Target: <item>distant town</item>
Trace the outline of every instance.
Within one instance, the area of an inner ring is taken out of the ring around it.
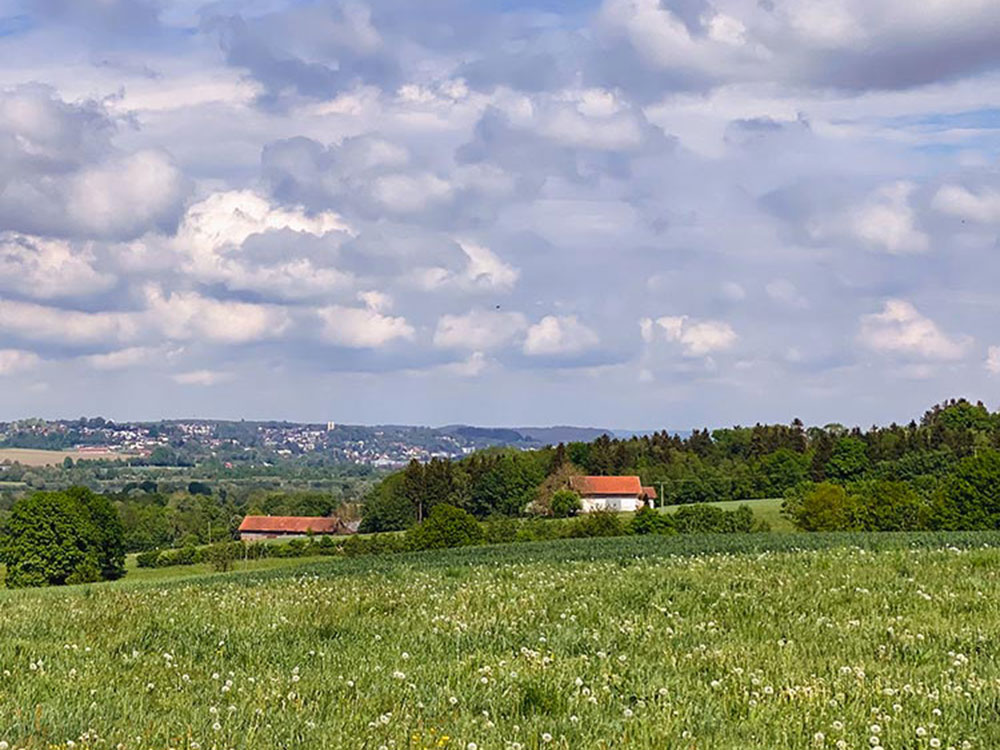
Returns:
[[[459,425],[436,427],[388,425],[378,426],[344,425],[331,421],[321,423],[263,422],[192,419],[151,422],[116,422],[100,417],[63,420],[25,419],[0,423],[0,448],[12,448],[72,451],[83,457],[125,457],[160,465],[177,465],[214,459],[224,463],[268,463],[299,458],[382,467],[400,466],[413,459],[458,458],[484,448],[496,446],[534,447],[572,440],[591,440],[609,431],[595,428],[557,427],[533,428],[488,428]]]

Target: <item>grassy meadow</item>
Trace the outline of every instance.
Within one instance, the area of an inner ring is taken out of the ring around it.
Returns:
[[[666,748],[742,750],[753,748],[994,748],[1000,746],[1000,659],[1000,533],[782,535],[778,534],[588,539],[349,559],[265,560],[252,570],[211,576],[192,569],[134,572],[118,583],[42,590],[0,591],[0,742],[4,748],[462,748]]]

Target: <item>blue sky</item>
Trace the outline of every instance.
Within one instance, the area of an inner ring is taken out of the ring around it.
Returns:
[[[907,420],[942,398],[963,395],[999,405],[1000,227],[1000,15],[993,0],[912,3],[901,0],[604,0],[600,2],[230,2],[122,0],[0,0],[0,333],[0,417],[101,415],[120,419],[189,416],[441,424],[583,424],[640,429],[803,419],[809,423]]]

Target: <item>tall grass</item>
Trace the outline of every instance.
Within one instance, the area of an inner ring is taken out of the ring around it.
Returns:
[[[723,748],[1000,747],[995,711],[1000,702],[1000,668],[994,647],[1000,633],[1000,533],[797,536],[774,534],[590,539],[323,561],[266,571],[33,591],[0,591],[0,741],[13,747],[176,748]]]

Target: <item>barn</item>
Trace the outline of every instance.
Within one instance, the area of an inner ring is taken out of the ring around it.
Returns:
[[[301,538],[311,535],[338,535],[354,533],[353,529],[338,518],[329,517],[277,516],[247,515],[239,526],[240,538],[247,541],[282,538]]]
[[[639,476],[575,476],[570,478],[570,486],[581,498],[582,512],[586,513],[602,510],[618,512],[635,511],[646,502],[655,499],[655,490],[650,487],[642,487]]]

